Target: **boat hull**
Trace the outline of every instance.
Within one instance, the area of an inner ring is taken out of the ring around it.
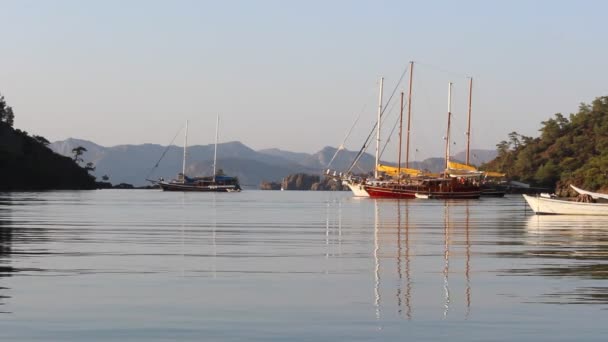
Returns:
[[[526,201],[535,214],[546,215],[585,215],[608,216],[608,203],[590,203],[569,201],[524,195],[523,196]]]
[[[365,189],[371,198],[392,198],[407,199],[420,198],[443,199],[479,199],[481,192],[477,187],[468,187],[460,189],[455,189],[451,191],[440,191],[422,186],[364,186]]]
[[[345,183],[349,188],[352,192],[355,197],[370,197],[363,184],[359,183],[345,182]]]
[[[241,191],[240,187],[235,185],[208,185],[202,186],[183,184],[177,184],[162,182],[157,183],[163,191],[177,191],[202,192],[237,192]]]

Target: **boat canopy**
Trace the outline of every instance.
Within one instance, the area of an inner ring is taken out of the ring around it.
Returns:
[[[485,177],[498,178],[504,177],[507,175],[504,173],[502,173],[490,171],[485,171],[484,174]]]
[[[220,175],[214,177],[213,176],[193,177],[187,177],[186,175],[185,179],[187,182],[204,181],[210,181],[214,180],[218,182],[227,181],[232,181],[236,179],[236,177]]]
[[[425,174],[425,172],[421,170],[409,168],[397,168],[397,167],[380,164],[378,164],[377,169],[379,172],[383,172],[387,174],[392,176],[396,176],[400,173],[404,175],[417,176],[421,176]]]
[[[449,161],[448,164],[448,169],[454,170],[473,171],[477,171],[477,168],[473,166],[465,164]]]
[[[500,178],[506,176],[506,174],[497,172],[489,171],[479,171],[475,166],[450,161],[448,164],[448,173],[452,176],[473,176],[482,175],[485,177]]]

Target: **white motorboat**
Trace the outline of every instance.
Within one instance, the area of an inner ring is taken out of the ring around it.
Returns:
[[[564,200],[553,198],[538,197],[523,194],[523,196],[530,207],[536,214],[570,215],[595,215],[608,216],[608,203],[599,203],[579,202],[568,200]]]

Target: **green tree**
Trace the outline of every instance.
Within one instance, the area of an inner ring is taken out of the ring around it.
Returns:
[[[40,143],[45,146],[48,146],[50,143],[47,139],[43,137],[38,135],[34,135],[33,138]]]
[[[76,163],[82,162],[84,161],[82,157],[83,153],[87,151],[87,149],[81,146],[79,146],[77,147],[72,149],[73,159]]]
[[[94,171],[96,168],[92,162],[88,162],[85,166],[84,169],[90,172],[90,171]]]
[[[603,191],[608,192],[608,96],[596,98],[591,104],[581,104],[577,113],[572,113],[567,117],[559,113],[543,122],[539,138],[525,137],[513,132],[508,135],[508,139],[497,144],[497,157],[481,167],[486,170],[505,172],[511,178],[548,187],[557,186],[558,190],[566,190],[571,183],[593,191]]]
[[[0,95],[0,122],[3,122],[12,127],[14,123],[14,115],[12,107],[8,106],[7,105],[4,96]]]
[[[559,178],[559,170],[555,164],[551,161],[549,161],[542,165],[536,172],[534,178],[538,183],[543,185],[550,186],[554,186]]]

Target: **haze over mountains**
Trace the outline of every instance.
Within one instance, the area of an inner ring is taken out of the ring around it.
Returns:
[[[100,146],[90,141],[72,138],[51,143],[49,147],[58,154],[72,156],[72,149],[81,145],[87,149],[83,156],[85,162],[94,162],[96,169],[94,174],[99,179],[104,175],[108,176],[113,184],[126,183],[138,186],[147,185],[146,178],[153,179],[163,178],[172,180],[182,169],[183,148],[178,146],[164,146],[156,144],[124,145],[109,147]],[[257,188],[262,181],[279,181],[288,174],[302,173],[321,174],[336,152],[336,148],[326,147],[313,154],[291,152],[278,149],[265,149],[256,151],[237,141],[218,144],[218,168],[223,170],[226,174],[239,177],[242,185]],[[212,175],[214,144],[188,146],[186,173],[190,175]],[[341,171],[347,170],[358,152],[341,150],[332,163],[331,169]],[[430,158],[420,162],[411,162],[411,167],[437,172],[443,170],[444,158]],[[372,171],[375,159],[372,155],[366,153],[360,159],[353,171],[358,174]],[[496,151],[484,150],[472,150],[476,163],[483,163],[496,157]],[[464,153],[459,153],[453,157],[459,160],[464,160]]]

